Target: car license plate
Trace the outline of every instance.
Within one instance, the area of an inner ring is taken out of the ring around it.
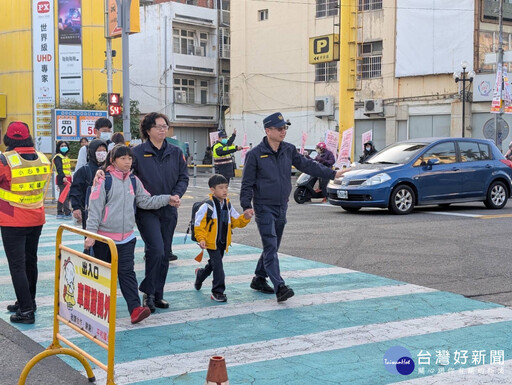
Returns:
[[[340,199],[347,199],[348,197],[348,192],[343,190],[338,190],[337,193],[337,197]]]

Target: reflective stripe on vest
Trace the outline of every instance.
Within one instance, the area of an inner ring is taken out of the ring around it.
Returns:
[[[7,151],[4,155],[10,168],[11,174],[11,183],[10,190],[0,189],[0,199],[8,202],[13,206],[23,208],[37,208],[42,207],[44,196],[43,192],[47,179],[51,172],[50,167],[50,162],[43,153],[37,152],[38,159],[32,161],[23,159],[16,151]]]
[[[71,163],[69,158],[64,156],[61,154],[56,154],[55,157],[60,157],[62,160],[62,166],[63,172],[65,176],[71,176]]]
[[[218,153],[216,152],[218,148],[224,147],[223,143],[218,143],[212,147],[212,152],[214,164],[215,165],[219,165],[224,164],[233,163],[233,159],[231,155],[231,154],[224,155],[220,156],[216,154]],[[230,146],[225,146],[227,147],[229,147]]]

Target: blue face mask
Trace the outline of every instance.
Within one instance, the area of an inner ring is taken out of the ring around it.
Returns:
[[[227,145],[228,140],[226,139],[221,139],[221,141],[220,142],[225,145],[226,143]]]
[[[64,153],[68,152],[69,148],[68,150],[68,147],[61,147],[60,150],[63,154]]]

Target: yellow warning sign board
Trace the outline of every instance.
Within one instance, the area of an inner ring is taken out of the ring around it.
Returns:
[[[339,59],[339,34],[331,34],[315,37],[309,38],[309,64],[315,64],[327,62],[338,61]]]

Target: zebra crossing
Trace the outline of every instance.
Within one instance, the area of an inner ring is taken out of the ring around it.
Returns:
[[[195,268],[200,265],[193,259],[199,251],[199,247],[179,233],[175,237],[173,250],[180,258],[170,266],[164,297],[171,303],[170,309],[161,309],[139,324],[131,325],[125,302],[118,289],[115,368],[117,384],[201,384],[205,381],[209,358],[214,355],[225,355],[230,384],[289,385],[320,384],[489,384],[493,383],[512,384],[512,309],[496,304],[471,300],[462,296],[325,264],[280,253],[282,275],[295,292],[295,296],[284,303],[277,304],[275,296],[252,291],[249,286],[260,249],[235,243],[224,259],[228,303],[218,303],[209,299],[209,281],[205,281],[201,291],[196,291],[193,286]],[[13,325],[23,333],[44,347],[50,346],[52,333],[55,234],[59,224],[54,216],[48,216],[40,242],[36,324],[32,325]],[[390,348],[397,346],[407,349],[414,364],[414,370],[408,375],[393,373],[384,364]],[[61,335],[101,360],[106,362],[106,351],[66,327],[61,325]],[[0,308],[4,309],[15,298],[5,257],[0,259]],[[143,244],[139,236],[136,248],[136,272],[139,281],[144,275]],[[82,248],[83,241],[79,235],[65,233],[63,243],[77,250]],[[98,385],[105,383],[106,373],[93,366]],[[75,370],[83,371],[83,367],[74,359],[63,357]],[[9,313],[3,310],[0,316],[8,322]]]

